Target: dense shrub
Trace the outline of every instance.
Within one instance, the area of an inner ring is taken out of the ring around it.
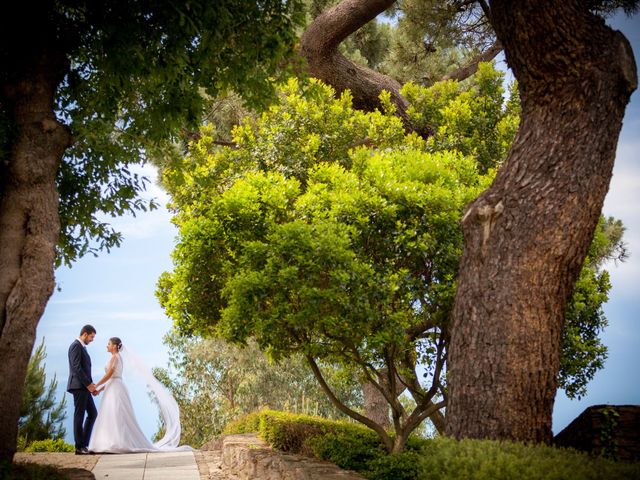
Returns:
[[[366,427],[345,421],[337,421],[301,414],[293,414],[265,409],[261,411],[246,415],[227,425],[223,433],[230,434],[254,432],[273,447],[286,452],[307,454],[311,452],[308,440],[312,438],[330,433],[345,432],[352,436],[363,435],[368,435],[376,445],[380,443],[375,433]]]
[[[517,479],[540,480],[619,480],[640,479],[640,464],[631,464],[617,463],[601,458],[594,458],[574,450],[557,448],[544,445],[526,445],[519,443],[482,440],[465,440],[459,441],[447,438],[439,438],[425,443],[422,450],[419,480],[450,480],[462,478],[472,480],[504,480]]]
[[[74,446],[67,443],[62,439],[47,439],[45,440],[40,440],[32,442],[25,450],[27,452],[74,452]]]
[[[370,464],[376,460],[386,456],[386,451],[377,437],[369,434],[355,434],[347,432],[340,432],[319,436],[309,439],[308,443],[314,455],[320,458],[325,459],[343,468],[351,470],[362,471],[368,469]]]
[[[254,432],[275,448],[296,453],[309,453],[349,470],[354,470],[371,480],[505,480],[521,479],[534,480],[640,480],[640,463],[632,464],[617,463],[601,458],[594,458],[576,451],[541,445],[530,446],[511,442],[468,440],[459,441],[443,437],[432,439],[410,438],[403,453],[389,455],[374,432],[365,427],[342,421],[331,421],[316,417],[264,410],[246,416],[229,425],[225,434]]]

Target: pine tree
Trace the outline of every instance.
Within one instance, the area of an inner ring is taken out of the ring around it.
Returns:
[[[18,428],[19,444],[26,446],[36,440],[57,439],[63,438],[65,434],[63,423],[66,417],[66,400],[63,396],[62,401],[56,404],[55,393],[57,386],[57,380],[55,375],[46,387],[46,376],[45,372],[46,364],[43,363],[46,357],[46,350],[43,339],[30,358],[22,398]]]

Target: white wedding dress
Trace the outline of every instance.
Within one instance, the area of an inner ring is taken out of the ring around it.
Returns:
[[[144,368],[142,362],[130,352],[126,356],[144,378],[153,394],[158,404],[165,428],[165,436],[159,441],[152,444],[142,431],[136,419],[128,391],[122,379],[123,365],[123,360],[119,354],[115,354],[114,373],[106,384],[97,418],[93,429],[88,448],[91,452],[117,453],[160,452],[193,450],[187,446],[178,447],[180,435],[179,408],[177,404],[169,392],[156,380],[148,369]],[[105,371],[110,366],[108,362]]]

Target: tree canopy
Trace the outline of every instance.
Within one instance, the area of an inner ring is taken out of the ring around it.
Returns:
[[[214,128],[206,124],[185,158],[164,170],[164,183],[171,194],[181,238],[174,253],[175,271],[163,274],[157,291],[162,305],[184,334],[218,335],[241,344],[252,338],[275,360],[298,354],[304,354],[322,385],[322,372],[316,361],[338,361],[362,380],[373,380],[385,394],[394,414],[396,432],[401,438],[410,424],[434,411],[433,402],[446,398],[445,362],[449,319],[462,243],[459,223],[465,205],[491,183],[495,169],[505,156],[518,125],[519,105],[515,89],[505,104],[501,74],[485,63],[471,83],[445,81],[428,88],[407,83],[402,93],[413,102],[408,110],[414,119],[436,132],[426,141],[414,134],[406,135],[388,97],[380,98],[386,110],[367,113],[352,109],[348,92],[336,99],[331,89],[318,82],[291,80],[279,90],[280,102],[258,118],[249,117],[232,132],[235,146],[219,147],[213,141]],[[604,322],[601,308],[609,287],[600,263],[622,239],[600,234],[592,249],[595,262],[586,267],[568,317],[568,338],[562,376],[568,394],[579,394],[602,363],[606,350],[597,339]],[[412,411],[404,410],[390,384],[396,382],[408,388],[418,406]]]
[[[273,93],[268,77],[285,71],[283,59],[295,41],[294,27],[301,22],[302,11],[297,1],[229,1],[176,3],[172,2],[139,2],[122,0],[117,2],[49,1],[34,6],[29,2],[15,3],[3,17],[14,24],[3,27],[0,61],[3,65],[0,82],[7,85],[33,66],[29,63],[42,48],[41,41],[50,42],[48,55],[62,54],[69,63],[61,66],[63,77],[56,94],[55,105],[57,117],[70,131],[74,142],[66,151],[57,174],[62,230],[58,252],[60,261],[68,264],[84,254],[119,245],[121,237],[108,223],[108,217],[155,207],[155,203],[142,200],[138,195],[147,182],[130,165],[140,164],[168,149],[184,129],[199,122],[209,98],[231,87],[253,106],[264,106]],[[12,140],[12,124],[3,107],[0,135],[0,143],[6,156]],[[21,27],[29,33],[35,24],[42,30],[19,40],[9,37]]]

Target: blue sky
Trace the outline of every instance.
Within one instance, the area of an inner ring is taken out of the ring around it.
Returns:
[[[125,236],[123,246],[97,258],[90,256],[83,258],[71,268],[61,267],[55,272],[59,290],[53,294],[37,330],[37,343],[46,338],[48,378],[56,375],[59,382],[57,393],[59,400],[64,396],[68,372],[67,349],[84,324],[92,323],[98,331],[95,342],[88,347],[92,357],[94,380],[99,379],[109,355],[105,348],[109,336],[118,336],[152,366],[167,366],[167,349],[161,340],[171,327],[171,322],[165,317],[154,296],[155,285],[160,273],[171,268],[170,254],[175,240],[176,230],[170,223],[170,214],[162,208],[155,211],[117,219],[112,222]],[[599,404],[640,404],[640,265],[640,95],[636,90],[627,109],[618,149],[613,178],[602,213],[621,219],[627,228],[625,238],[631,253],[630,259],[622,264],[608,266],[613,286],[605,312],[610,324],[602,335],[610,355],[604,367],[588,386],[588,394],[579,401],[567,399],[561,391],[557,394],[552,428],[557,433],[588,406]],[[128,377],[125,370],[125,376],[142,429],[150,437],[157,429],[157,412],[150,402],[143,385]],[[636,58],[640,64],[640,15],[630,19],[618,15],[613,21],[615,27],[622,30],[633,45]],[[66,393],[68,406],[67,431],[66,439],[72,443],[72,398]],[[167,195],[153,183],[146,193],[166,205]],[[143,172],[155,180],[155,172],[149,166]]]

